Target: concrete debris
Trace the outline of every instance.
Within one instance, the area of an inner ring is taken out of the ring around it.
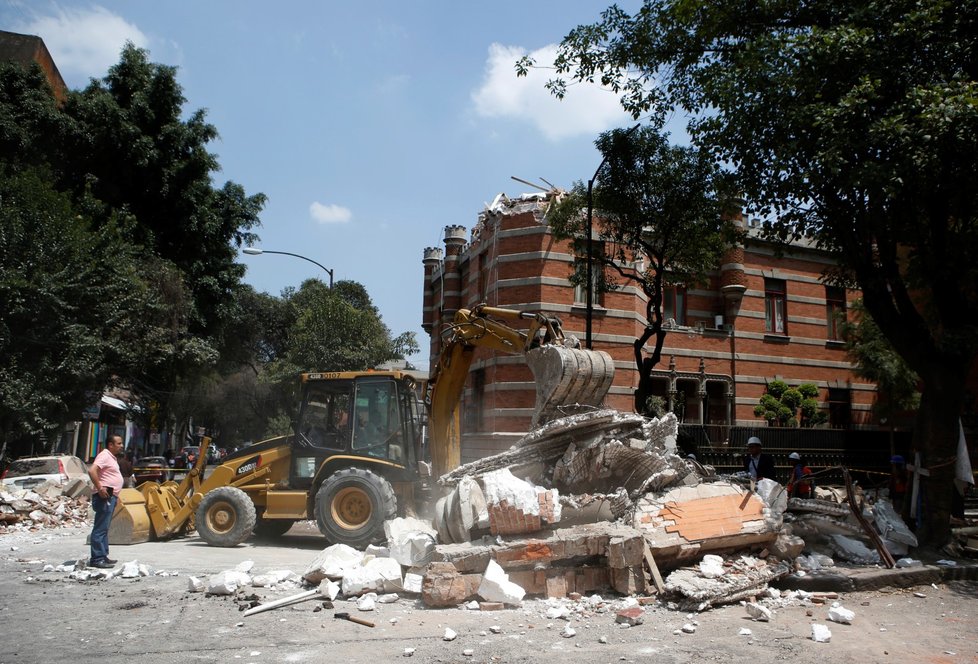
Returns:
[[[718,578],[708,578],[703,576],[698,567],[690,567],[677,570],[668,575],[665,582],[667,592],[677,597],[677,605],[684,610],[694,610],[701,611],[712,606],[740,601],[745,598],[760,595],[768,583],[789,574],[792,569],[785,563],[770,564],[747,555],[736,559],[728,561],[725,567],[726,573]]]
[[[643,623],[645,611],[643,608],[637,606],[620,610],[616,614],[615,622],[618,623],[630,626],[635,626]]]
[[[357,598],[356,603],[358,610],[363,611],[371,611],[375,610],[377,594],[372,592],[363,595]]]
[[[752,636],[752,632],[753,631],[748,628],[740,628],[738,632],[738,635],[743,636]]]
[[[907,557],[896,560],[896,568],[918,567],[923,565],[922,561]]]
[[[343,595],[347,597],[358,596],[368,592],[387,592],[402,589],[401,565],[392,558],[373,558],[358,566],[346,569],[342,577],[341,587]]]
[[[446,627],[443,637],[443,641],[454,641],[457,637],[457,632],[451,629]]]
[[[841,534],[834,534],[829,537],[829,543],[836,556],[840,557],[844,560],[859,564],[878,564],[880,561],[880,555],[878,551],[869,549],[861,540]]]
[[[815,623],[816,624],[812,624],[812,640],[819,643],[829,643],[832,635],[827,625]]]
[[[696,624],[687,623],[682,626],[681,631],[682,633],[691,634],[695,633],[697,628]]]
[[[56,528],[86,526],[89,522],[90,507],[89,502],[91,491],[80,477],[63,486],[50,482],[45,482],[29,490],[5,486],[0,492],[0,534],[19,532],[33,532]]]
[[[834,622],[844,624],[852,624],[856,614],[854,612],[843,607],[839,602],[834,602],[830,609],[827,616],[828,620]]]
[[[746,549],[756,545],[767,545],[775,540],[782,526],[781,515],[769,507],[756,493],[746,492],[735,483],[723,481],[714,483],[678,487],[664,492],[648,494],[636,501],[632,525],[644,533],[654,558],[660,567],[672,568],[691,558],[701,558],[704,554],[715,551]]]
[[[141,576],[138,561],[131,561],[123,564],[121,574],[122,578],[137,578]]]
[[[768,622],[772,618],[772,612],[767,607],[753,602],[744,603],[746,611],[753,621]]]
[[[561,636],[565,638],[570,638],[575,637],[577,633],[575,629],[568,624],[564,628],[561,633]]]
[[[410,647],[405,647],[403,653],[404,657],[412,657],[416,650],[416,648]]]
[[[389,553],[383,557],[391,557],[403,566],[409,567],[424,566],[430,561],[433,554],[437,536],[437,532],[429,523],[416,518],[405,518],[399,517],[388,521],[384,525]]]
[[[203,592],[205,588],[205,584],[203,580],[199,578],[191,575],[188,579],[188,592],[194,593],[199,592]]]
[[[319,584],[324,578],[341,579],[348,570],[359,567],[364,560],[364,553],[344,544],[334,544],[321,551],[302,575],[305,580],[312,584]]]
[[[519,605],[525,594],[525,590],[517,584],[509,580],[509,576],[494,560],[490,560],[487,566],[477,592],[484,600],[492,602],[499,602],[510,605]]]
[[[527,468],[550,466],[563,456],[570,444],[593,443],[609,437],[613,438],[626,437],[637,432],[641,436],[641,430],[646,418],[636,414],[606,409],[590,411],[553,420],[531,431],[507,451],[465,464],[438,479],[440,484],[453,487],[466,475],[478,479],[487,472],[508,468],[516,475],[523,476],[523,470]]]
[[[291,570],[274,570],[253,576],[251,585],[254,587],[272,587],[297,586],[301,580],[301,577]]]
[[[897,512],[890,501],[886,499],[880,499],[873,506],[873,518],[876,529],[885,542],[904,545],[906,547],[918,547],[918,540]],[[891,547],[887,546],[891,553],[897,553]],[[905,549],[902,553],[906,553]]]
[[[251,584],[251,577],[246,573],[236,570],[226,570],[208,578],[206,594],[211,595],[234,595],[242,586],[247,586]]]
[[[318,588],[319,594],[326,598],[327,600],[332,601],[336,599],[339,594],[341,589],[339,584],[332,580],[328,579],[324,579],[320,583]]]

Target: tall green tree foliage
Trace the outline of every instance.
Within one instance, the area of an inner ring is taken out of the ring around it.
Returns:
[[[418,348],[412,333],[394,339],[363,286],[356,282],[340,281],[331,289],[318,280],[307,280],[289,301],[296,313],[294,328],[291,332],[285,359],[278,368],[279,373],[294,376],[297,371],[357,371],[369,369],[389,360],[403,358],[405,354],[416,352]]]
[[[549,87],[559,97],[567,92],[567,80],[600,80],[621,92],[623,106],[637,115],[650,110],[660,118],[678,108],[690,114],[693,141],[735,167],[748,201],[766,219],[770,236],[786,239],[808,236],[837,256],[842,268],[838,278],[861,288],[866,308],[897,352],[919,376],[923,387],[914,440],[932,471],[924,492],[927,505],[924,541],[942,542],[949,537],[953,463],[967,375],[978,355],[978,269],[973,259],[978,247],[978,103],[978,41],[978,4],[973,0],[870,0],[797,2],[724,0],[706,3],[692,0],[646,0],[633,15],[612,5],[595,24],[578,26],[562,40],[555,62],[557,77]]]
[[[874,407],[879,416],[891,420],[900,413],[916,409],[919,405],[918,377],[895,351],[871,316],[866,313],[861,301],[856,301],[851,306],[852,318],[843,323],[842,329],[847,351],[855,366],[855,372],[859,376],[877,384],[877,400]]]
[[[149,275],[144,273],[120,223],[113,221],[93,230],[89,220],[76,214],[69,197],[52,190],[46,174],[29,169],[15,173],[0,166],[0,437],[5,445],[55,432],[61,423],[78,418],[83,408],[92,404],[116,375],[169,361],[169,352],[152,338],[168,313]],[[28,448],[14,445],[11,450],[15,456]]]
[[[106,376],[114,376],[156,407],[165,421],[170,397],[182,385],[202,379],[215,364],[219,353],[234,351],[235,292],[245,271],[236,261],[236,248],[256,239],[253,231],[266,198],[260,194],[249,196],[233,181],[218,187],[211,181],[220,169],[217,158],[206,148],[217,136],[216,129],[205,121],[205,111],[197,111],[184,118],[185,101],[174,68],[151,63],[146,52],[128,44],[104,80],[94,81],[83,91],[71,91],[63,105],[57,105],[38,66],[26,68],[7,63],[0,65],[0,165],[12,174],[32,170],[43,175],[53,191],[62,193],[71,213],[86,223],[74,226],[78,246],[91,246],[107,234],[124,243],[88,258],[127,266],[130,297],[117,298],[123,304],[137,298],[152,305],[119,330],[103,329],[101,337],[115,342],[104,354],[98,377],[88,373],[76,377],[81,391],[102,390]],[[63,419],[77,419],[77,411],[62,403]],[[39,223],[54,224],[61,216],[41,215]],[[7,264],[9,275],[25,265]],[[67,312],[82,317],[82,312],[69,308]],[[105,327],[116,322],[106,317]]]
[[[604,157],[592,191],[594,242],[603,249],[591,252],[600,273],[599,288],[607,289],[630,283],[646,294],[646,327],[634,343],[634,358],[640,381],[634,397],[636,410],[645,413],[652,390],[652,371],[661,359],[661,353],[668,330],[663,320],[663,291],[668,285],[691,286],[704,281],[708,272],[717,268],[728,235],[724,212],[729,209],[729,191],[724,175],[708,155],[694,149],[669,145],[667,137],[647,126],[638,130],[605,132],[595,143]],[[586,284],[588,223],[588,194],[586,185],[578,181],[547,218],[556,238],[574,238],[578,256],[573,281]],[[637,260],[642,269],[631,267]]]

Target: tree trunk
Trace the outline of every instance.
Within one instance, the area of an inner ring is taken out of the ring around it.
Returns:
[[[914,450],[921,452],[921,467],[929,470],[929,476],[920,478],[922,502],[918,504],[917,512],[920,523],[918,538],[921,544],[940,546],[948,542],[951,536],[950,525],[952,494],[956,489],[953,483],[959,431],[959,419],[964,399],[967,366],[960,362],[952,364],[935,361],[921,377],[924,387],[917,416],[913,439]],[[908,462],[913,461],[913,453]]]

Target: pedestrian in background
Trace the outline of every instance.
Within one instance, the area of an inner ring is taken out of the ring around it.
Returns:
[[[135,485],[133,471],[134,465],[132,460],[133,458],[132,452],[127,452],[118,454],[117,457],[120,472],[124,480],[123,486],[126,488],[131,488]]]
[[[768,454],[762,453],[762,444],[760,438],[753,436],[748,439],[747,446],[747,454],[743,460],[744,469],[748,474],[752,481],[757,481],[763,479],[775,479],[775,464],[772,456]]]
[[[813,498],[813,482],[811,478],[811,471],[800,454],[796,452],[793,452],[788,456],[792,466],[788,483],[786,487],[789,498],[793,497],[798,498]]]
[[[90,539],[90,556],[89,565],[98,568],[112,568],[117,561],[108,558],[109,549],[108,538],[108,531],[119,493],[123,487],[124,479],[120,471],[117,455],[123,450],[123,441],[119,435],[110,435],[107,439],[105,448],[96,456],[88,471],[96,491],[92,497],[92,506],[95,513],[95,519]]]

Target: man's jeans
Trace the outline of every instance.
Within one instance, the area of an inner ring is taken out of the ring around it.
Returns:
[[[116,504],[117,496],[113,495],[106,499],[101,498],[97,493],[92,495],[92,504],[95,514],[94,526],[90,539],[91,554],[90,563],[98,562],[107,559],[109,551],[108,532],[110,523]]]

